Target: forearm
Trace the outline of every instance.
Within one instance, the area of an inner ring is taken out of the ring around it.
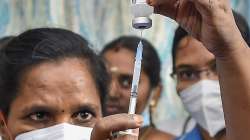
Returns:
[[[223,105],[225,115],[227,131],[228,139],[233,140],[249,140],[250,136],[249,129],[250,131],[250,72],[250,50],[245,43],[242,38],[238,46],[230,46],[233,47],[237,47],[237,49],[231,53],[228,53],[227,56],[217,58],[217,64],[219,77],[220,81]]]

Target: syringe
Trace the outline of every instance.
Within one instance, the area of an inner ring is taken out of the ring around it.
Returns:
[[[134,69],[132,84],[130,99],[129,109],[128,114],[135,114],[137,101],[138,89],[139,82],[140,78],[141,68],[142,55],[143,51],[143,46],[142,41],[140,41],[137,48],[135,60]],[[117,133],[113,133],[114,136],[118,136],[129,135],[134,136],[134,138],[130,140],[138,139],[139,131],[139,129],[133,129],[135,130],[129,129],[125,131],[121,131]]]
[[[132,84],[130,99],[129,109],[128,113],[131,114],[135,114],[137,100],[138,88],[140,77],[141,69],[141,65],[143,49],[143,45],[141,41],[140,41],[138,45],[135,59],[134,70]]]

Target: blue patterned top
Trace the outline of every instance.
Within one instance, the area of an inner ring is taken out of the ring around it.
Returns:
[[[188,133],[183,135],[184,136],[180,136],[179,138],[176,138],[176,140],[202,140],[202,137],[200,131],[198,127],[195,127],[193,130]]]

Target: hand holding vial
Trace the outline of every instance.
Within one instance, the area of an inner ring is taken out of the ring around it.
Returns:
[[[171,18],[177,21],[183,28],[189,32],[189,34],[193,36],[202,42],[207,49],[217,57],[224,57],[228,53],[238,48],[237,46],[246,45],[241,42],[244,42],[237,27],[233,17],[232,11],[229,0],[147,0],[148,4],[154,7],[155,13],[163,15]]]

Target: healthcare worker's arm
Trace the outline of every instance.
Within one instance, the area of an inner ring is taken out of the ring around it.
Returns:
[[[155,7],[155,12],[172,18],[174,19],[191,34],[202,42],[210,52],[214,54],[216,58],[219,77],[221,87],[222,97],[227,129],[227,135],[229,140],[249,140],[250,136],[249,129],[250,131],[250,51],[247,45],[244,41],[234,21],[232,11],[230,7],[229,0],[148,0],[149,4]]]
[[[105,140],[109,139],[116,140],[137,140],[136,137],[131,136],[127,135],[129,136],[120,137],[115,139],[112,138],[112,132],[125,131],[123,130],[139,128],[142,124],[143,123],[143,119],[142,117],[138,115],[120,114],[115,114],[117,115],[113,115],[105,117],[98,121],[93,129],[91,136],[91,140]]]

